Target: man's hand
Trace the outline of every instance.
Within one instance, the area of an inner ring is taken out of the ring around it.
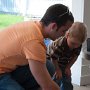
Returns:
[[[38,84],[41,86],[42,90],[60,90],[59,86],[52,80],[48,72],[45,64],[39,61],[33,60],[28,60],[30,68],[31,71]]]

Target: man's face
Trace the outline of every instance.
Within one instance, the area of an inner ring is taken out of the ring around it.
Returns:
[[[67,21],[67,23],[63,26],[62,26],[57,30],[54,31],[52,35],[53,40],[54,40],[62,36],[64,36],[66,31],[72,26],[73,22],[69,21]]]

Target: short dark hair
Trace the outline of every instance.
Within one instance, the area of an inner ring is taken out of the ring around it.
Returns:
[[[43,17],[42,16],[41,22],[46,26],[53,22],[55,22],[57,25],[59,27],[63,25],[65,25],[68,20],[72,22],[74,22],[74,18],[71,12],[69,11],[68,7],[62,4],[55,4],[51,6],[46,10],[46,12]]]

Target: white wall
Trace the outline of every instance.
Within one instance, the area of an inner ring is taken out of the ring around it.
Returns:
[[[84,19],[83,19],[86,24],[88,28],[88,34],[87,32],[89,39],[90,37],[90,0],[84,0]]]
[[[88,72],[90,69],[90,62],[89,60],[87,64],[86,62],[88,61],[83,57],[83,50],[82,50],[76,62],[71,69],[72,71],[72,82],[75,84],[79,85],[83,85],[90,84],[90,79],[89,81],[90,77],[90,73]],[[90,12],[89,7],[90,9],[89,5],[90,7],[90,0],[72,0],[72,11],[75,18],[75,21],[79,21],[83,22],[87,25],[88,29],[88,33],[87,31],[88,37],[90,37],[90,29],[89,31],[90,27],[90,24],[89,26],[90,22]],[[87,43],[84,43],[83,48],[85,48],[86,44]],[[89,62],[89,66],[88,64]]]
[[[74,16],[76,22],[77,21],[83,21],[83,17],[84,7],[84,0],[72,0],[72,12]]]
[[[72,12],[74,16],[75,20],[75,21],[79,21],[83,22],[83,16],[84,8],[83,3],[84,5],[84,0],[72,0]],[[72,71],[72,83],[80,85],[81,69],[81,63],[82,59],[81,61],[82,56],[82,52],[81,52],[77,60],[74,65],[73,65],[71,69]]]

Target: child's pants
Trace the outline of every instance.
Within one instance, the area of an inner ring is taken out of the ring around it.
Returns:
[[[61,68],[62,72],[62,78],[59,80],[56,79],[54,75],[52,79],[59,85],[61,89],[59,90],[73,90],[73,86],[71,82],[71,77],[67,77],[64,73],[65,69],[63,68]]]

